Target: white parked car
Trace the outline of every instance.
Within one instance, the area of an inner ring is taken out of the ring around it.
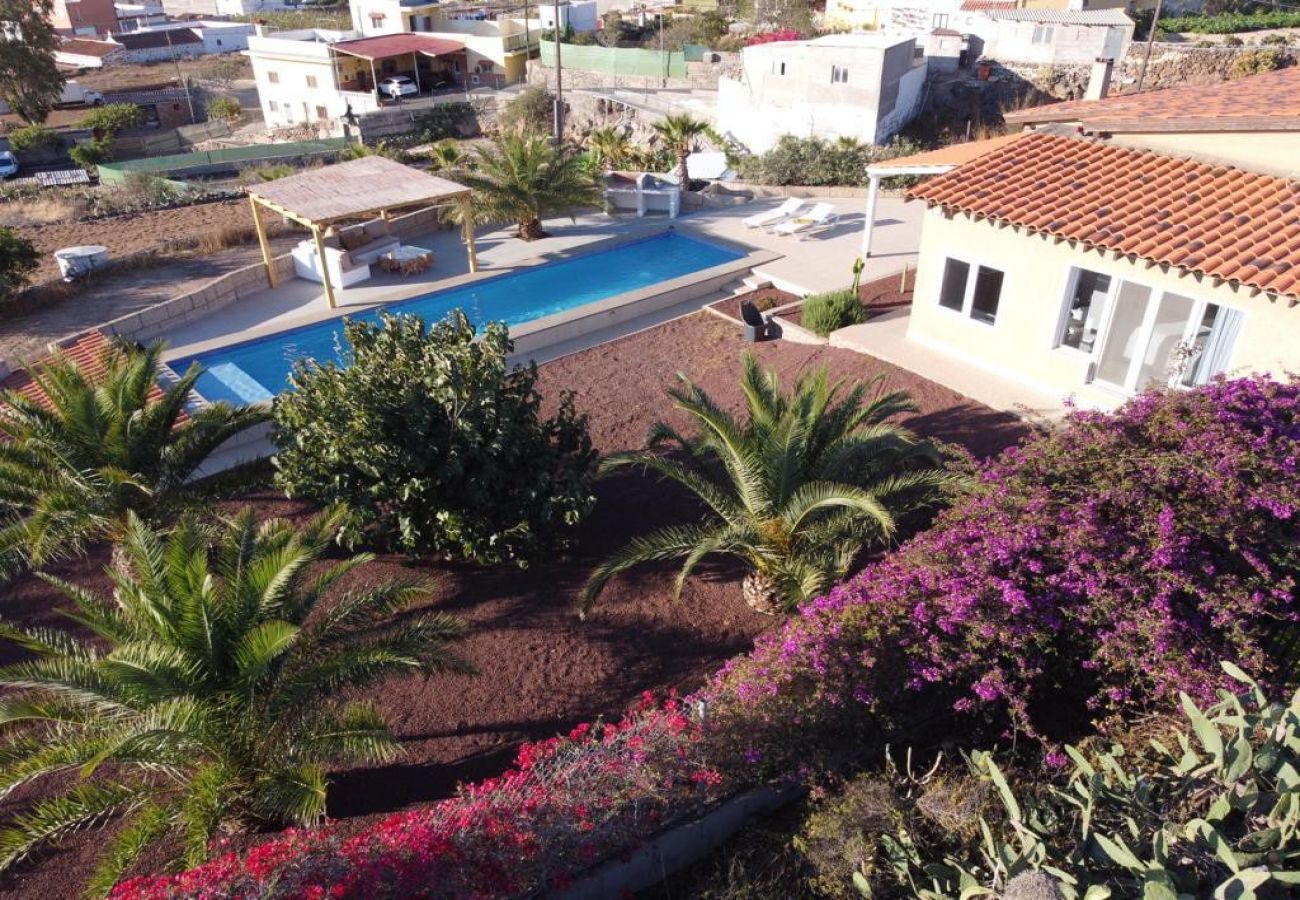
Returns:
[[[409,76],[394,76],[382,80],[379,85],[379,92],[394,99],[410,95],[418,95],[419,89]]]
[[[18,165],[15,156],[9,151],[0,151],[0,179],[7,178],[17,174],[18,170]]]

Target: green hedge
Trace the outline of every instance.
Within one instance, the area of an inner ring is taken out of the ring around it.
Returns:
[[[1300,27],[1300,12],[1275,11],[1255,13],[1228,13],[1212,16],[1188,16],[1165,19],[1160,22],[1159,29],[1167,33],[1192,32],[1210,34],[1229,34],[1279,28]]]

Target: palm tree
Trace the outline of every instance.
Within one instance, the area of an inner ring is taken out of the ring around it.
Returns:
[[[637,539],[594,569],[580,596],[583,610],[588,610],[614,575],[644,563],[670,559],[685,560],[676,580],[676,592],[703,559],[714,554],[738,557],[749,566],[742,587],[747,603],[765,613],[787,608],[819,594],[847,573],[862,549],[892,537],[899,515],[936,503],[951,478],[936,467],[939,459],[934,447],[888,419],[915,408],[905,393],[880,391],[882,376],[848,387],[845,380],[830,382],[825,368],[801,375],[789,394],[783,393],[777,377],[746,355],[741,383],[749,417],[743,424],[682,375],[683,385],[668,392],[679,408],[699,425],[699,436],[687,437],[661,421],[650,430],[647,451],[618,454],[601,462],[603,472],[625,466],[641,466],[685,486],[709,508],[701,524],[665,528]],[[672,446],[681,452],[677,457],[654,451]]]
[[[469,155],[456,140],[448,138],[437,142],[431,145],[429,155],[431,166],[434,171],[447,171],[459,169],[465,166],[469,159]]]
[[[605,169],[618,169],[628,160],[631,147],[628,139],[621,129],[611,126],[602,126],[593,129],[587,136],[586,145],[588,151],[593,154]]]
[[[683,190],[689,189],[688,158],[689,154],[695,151],[698,139],[712,134],[712,129],[707,123],[694,118],[687,114],[674,114],[654,123],[654,129],[658,136],[675,155],[678,181]]]
[[[159,387],[161,343],[141,349],[110,346],[104,349],[99,366],[83,369],[62,354],[33,369],[32,377],[47,403],[15,391],[0,392],[0,550],[0,570],[12,571],[20,563],[41,567],[59,556],[79,552],[87,541],[120,538],[130,511],[154,522],[180,497],[187,481],[218,446],[242,430],[269,419],[268,410],[215,403],[198,410],[184,408],[200,371],[196,364],[166,390]]]
[[[542,228],[542,217],[559,212],[573,217],[575,208],[600,204],[603,193],[591,173],[585,169],[581,155],[562,147],[557,148],[548,137],[530,133],[499,135],[493,146],[477,148],[476,171],[460,174],[459,181],[475,191],[474,209],[477,220],[484,223],[515,222],[518,227],[516,236],[528,241],[548,236]]]
[[[0,701],[0,798],[34,782],[41,790],[0,830],[0,869],[10,868],[52,842],[115,817],[126,821],[106,846],[90,885],[92,894],[105,894],[144,850],[161,843],[191,866],[204,861],[215,833],[260,824],[316,824],[324,815],[329,765],[388,762],[400,749],[379,711],[367,702],[341,700],[343,695],[397,673],[467,671],[471,668],[449,648],[466,634],[461,622],[433,612],[394,619],[426,590],[416,583],[391,583],[350,591],[334,591],[340,579],[372,558],[361,554],[327,566],[320,562],[341,521],[341,510],[319,514],[299,530],[282,520],[259,524],[247,510],[215,530],[185,519],[170,533],[156,533],[131,513],[123,536],[131,574],[111,572],[114,594],[109,599],[45,575],[73,603],[67,617],[94,634],[90,642],[56,629],[30,629],[0,621],[0,633],[36,655],[37,659],[0,669],[0,685],[12,691]]]

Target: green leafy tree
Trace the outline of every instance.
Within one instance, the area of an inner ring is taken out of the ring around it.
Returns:
[[[87,541],[122,538],[131,512],[156,522],[183,498],[186,483],[215,449],[232,436],[268,418],[268,413],[258,408],[235,408],[223,402],[188,411],[184,408],[200,369],[194,365],[173,386],[159,390],[161,343],[144,349],[109,347],[103,353],[98,369],[83,370],[75,361],[59,355],[31,370],[32,379],[49,402],[41,403],[18,391],[0,392],[0,510],[0,570],[10,571],[23,564],[39,567],[59,557],[81,551]]]
[[[169,534],[156,533],[130,513],[122,536],[131,574],[114,573],[111,598],[47,577],[72,603],[67,618],[94,636],[93,642],[54,628],[26,628],[0,621],[0,633],[37,657],[0,670],[0,684],[12,691],[0,703],[0,796],[36,783],[46,789],[16,811],[0,835],[0,869],[6,869],[76,832],[117,816],[127,821],[105,845],[89,893],[104,895],[145,850],[161,845],[191,866],[205,860],[215,835],[257,824],[316,825],[324,817],[329,765],[390,762],[401,750],[379,710],[369,703],[343,700],[346,693],[396,674],[470,671],[450,647],[466,633],[460,621],[431,612],[394,618],[427,592],[417,583],[391,583],[350,591],[337,589],[338,581],[370,558],[363,555],[326,565],[322,562],[343,513],[319,514],[299,530],[283,520],[259,524],[247,509],[215,532],[186,519]]]
[[[53,0],[0,0],[0,64],[0,96],[16,114],[29,123],[43,123],[60,100],[65,78],[55,64],[54,53],[58,46],[58,39],[51,24]]]
[[[680,484],[704,502],[709,512],[701,524],[668,527],[639,538],[598,566],[580,593],[582,608],[589,609],[613,576],[644,563],[682,558],[676,592],[705,557],[721,555],[741,558],[749,568],[742,587],[746,602],[763,612],[787,609],[822,592],[847,573],[862,550],[892,537],[899,516],[936,503],[952,478],[939,469],[936,449],[888,419],[915,408],[905,393],[881,393],[882,376],[849,387],[846,381],[830,382],[825,368],[801,375],[790,393],[784,393],[774,372],[763,370],[753,356],[746,355],[741,380],[749,421],[741,422],[682,375],[683,386],[668,391],[678,409],[698,425],[698,436],[687,436],[662,421],[651,428],[646,451],[617,454],[602,461],[602,472],[637,465]]]
[[[9,146],[13,152],[20,155],[25,153],[36,152],[57,147],[61,144],[61,138],[57,130],[41,124],[33,124],[15,130],[9,134]]]
[[[432,552],[484,562],[514,561],[522,565],[543,550],[554,546],[591,508],[590,470],[594,460],[585,418],[575,414],[571,395],[564,395],[553,418],[543,418],[535,367],[511,369],[508,360],[512,347],[504,324],[491,324],[479,335],[459,308],[429,329],[418,317],[384,315],[380,323],[352,320],[345,324],[347,347],[342,364],[301,364],[291,378],[294,390],[280,395],[275,406],[278,482],[291,495],[347,505],[351,511],[342,538],[351,545],[369,537],[410,553]]]
[[[97,138],[109,139],[122,131],[143,125],[145,121],[144,111],[135,103],[111,103],[99,107],[91,111],[79,121],[79,127],[93,131]]]
[[[209,100],[206,105],[207,114],[210,119],[226,121],[238,120],[242,114],[242,108],[237,98],[227,95],[222,95]]]
[[[40,255],[31,242],[21,236],[11,228],[0,226],[0,304],[27,283],[32,273],[39,265]]]
[[[689,187],[688,156],[697,149],[699,139],[711,134],[712,130],[706,122],[696,119],[688,114],[674,114],[655,122],[653,127],[658,136],[675,156],[678,182],[684,190]]]
[[[624,165],[630,158],[631,144],[622,129],[612,126],[600,126],[591,130],[585,142],[586,150],[595,157],[605,169],[617,169]]]
[[[542,217],[553,214],[573,215],[578,208],[600,204],[603,192],[589,171],[584,168],[580,154],[567,147],[558,148],[547,138],[541,135],[523,132],[502,134],[492,145],[476,148],[475,171],[462,173],[459,181],[474,190],[474,210],[477,221],[486,224],[517,223],[516,236],[524,240],[532,240],[549,236],[542,228]]]
[[[507,103],[503,108],[500,115],[500,123],[503,131],[528,132],[538,134],[548,134],[553,130],[555,96],[544,87],[539,85],[526,88]],[[554,40],[547,38],[543,36],[542,40]]]
[[[70,149],[69,155],[76,164],[82,168],[89,170],[112,159],[112,140],[107,138],[99,138],[83,143],[77,144]]]

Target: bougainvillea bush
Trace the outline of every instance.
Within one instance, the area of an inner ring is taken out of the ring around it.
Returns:
[[[1143,394],[1113,414],[1074,412],[1063,426],[978,467],[976,484],[925,533],[816,601],[719,672],[691,702],[709,706],[704,726],[675,708],[643,710],[626,723],[525,749],[518,770],[430,809],[393,817],[375,830],[343,842],[329,835],[289,835],[242,858],[233,855],[178,877],[136,880],[117,889],[118,900],[167,897],[498,896],[552,885],[598,859],[633,846],[670,818],[749,781],[814,761],[818,752],[868,749],[885,726],[945,715],[945,733],[967,735],[986,721],[1051,738],[1077,736],[1094,717],[1139,711],[1184,692],[1204,702],[1226,681],[1220,658],[1276,681],[1293,680],[1292,661],[1273,651],[1297,629],[1296,577],[1300,570],[1300,382],[1256,378],[1214,383],[1194,391]]]
[[[981,467],[976,488],[924,533],[889,557],[805,607],[781,632],[760,638],[753,653],[730,663],[714,687],[736,692],[744,716],[779,728],[841,710],[890,712],[929,698],[959,711],[998,710],[1020,729],[1047,735],[1065,725],[1079,727],[1109,711],[1129,711],[1182,690],[1207,701],[1223,678],[1217,660],[1223,657],[1271,677],[1288,663],[1269,651],[1297,622],[1296,578],[1300,568],[1300,383],[1257,378],[1217,382],[1192,392],[1152,392],[1133,399],[1115,414],[1075,411],[1063,427],[1025,442]]]
[[[179,897],[206,898],[298,897],[307,898],[490,898],[509,896],[531,889],[562,886],[570,876],[662,827],[670,817],[691,811],[719,798],[725,779],[703,761],[701,726],[683,713],[674,697],[657,704],[649,695],[620,722],[578,726],[569,735],[521,747],[515,768],[501,776],[464,788],[460,795],[425,809],[399,814],[348,840],[328,830],[288,832],[242,856],[233,852],[179,875],[129,880],[114,889],[114,900],[161,900]]]

